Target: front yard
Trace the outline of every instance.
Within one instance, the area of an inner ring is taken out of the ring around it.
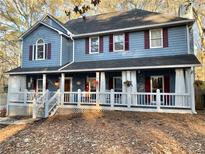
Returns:
[[[0,153],[19,153],[79,153],[114,153],[118,154],[123,153],[151,153],[149,152],[158,153],[205,153],[205,113],[201,111],[198,115],[180,114],[170,114],[150,113],[128,112],[120,112],[115,111],[111,112],[91,112],[66,116],[57,116],[49,119],[36,122],[32,124],[22,125],[18,125],[0,126]]]

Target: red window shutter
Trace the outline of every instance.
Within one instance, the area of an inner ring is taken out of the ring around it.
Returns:
[[[48,43],[48,54],[47,59],[51,59],[51,43]]]
[[[151,92],[150,78],[151,77],[145,77],[145,92]]]
[[[85,41],[85,54],[89,54],[89,38],[86,38]]]
[[[129,33],[125,33],[125,51],[128,51],[129,49]]]
[[[113,89],[113,78],[111,76],[109,79],[109,90]]]
[[[170,80],[169,76],[164,76],[164,90],[165,94],[166,92],[170,92]]]
[[[169,29],[165,28],[163,30],[163,45],[164,49],[166,47],[168,47],[168,30]]]
[[[109,51],[112,52],[113,52],[113,34],[110,34],[109,37]]]
[[[49,58],[48,57],[48,44],[45,44],[45,59]]]
[[[33,55],[33,46],[31,44],[29,47],[29,61],[32,61]]]
[[[103,53],[103,36],[100,36],[99,40],[100,38],[99,43],[99,52],[102,53]]]
[[[149,49],[150,47],[149,34],[149,30],[145,30],[147,31],[144,31],[144,47],[145,49]]]

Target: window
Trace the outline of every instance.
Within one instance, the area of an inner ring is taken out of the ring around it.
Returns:
[[[45,58],[45,44],[43,40],[42,39],[38,39],[40,40],[37,40],[36,45],[36,60],[44,60]]]
[[[115,92],[122,92],[122,78],[120,77],[113,77],[113,88]]]
[[[114,35],[114,51],[123,51],[124,49],[124,34],[120,34],[118,35]]]
[[[152,29],[154,30],[150,30],[150,47],[153,48],[161,48],[163,46],[162,41],[163,43],[162,39],[163,41],[162,34],[162,29]]]
[[[37,84],[36,82],[37,87],[36,88],[36,92],[43,92],[43,79],[38,79],[36,80]]]
[[[91,37],[90,40],[90,54],[95,53],[99,53],[99,37]]]
[[[89,91],[92,92],[96,92],[96,78],[94,77],[89,77],[88,76],[87,81],[89,84]]]

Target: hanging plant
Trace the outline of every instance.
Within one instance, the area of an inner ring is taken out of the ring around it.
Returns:
[[[127,81],[129,80],[125,81],[124,83],[127,87],[131,87],[132,85],[132,81]]]

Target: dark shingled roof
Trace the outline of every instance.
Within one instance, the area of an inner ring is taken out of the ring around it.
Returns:
[[[175,65],[173,66],[180,65],[199,65],[200,63],[196,57],[194,56],[196,55],[188,54],[187,55],[183,55],[165,56],[154,57],[136,58],[123,59],[115,60],[110,60],[96,61],[80,62],[76,62],[70,65],[61,70],[73,70],[92,69],[103,69],[120,68],[127,67],[125,68],[132,67],[139,67],[137,68],[144,67],[148,67],[153,68],[157,66],[168,66]]]
[[[143,26],[149,26],[147,25],[166,23],[180,21],[188,21],[188,19],[169,15],[170,14],[165,14],[154,12],[147,11],[145,10],[136,9],[125,12],[121,11],[108,13],[91,16],[86,17],[86,21],[81,18],[71,20],[64,24],[65,27],[74,34],[81,34],[97,32],[109,30],[112,30],[125,28]],[[189,22],[194,22],[191,20],[189,20]]]
[[[133,69],[137,67],[138,69],[146,67],[152,69],[153,67],[153,69],[158,66],[165,66],[163,67],[169,66],[173,66],[173,68],[177,65],[182,67],[185,65],[190,65],[188,66],[195,65],[200,65],[200,63],[197,58],[196,59],[195,55],[190,54],[186,54],[188,55],[183,55],[165,56],[155,57],[135,58],[124,59],[108,60],[96,61],[80,62],[76,62],[71,64],[67,66],[60,71],[65,72],[73,72],[86,71],[90,69],[91,71],[100,70],[105,70],[103,69],[110,70],[118,69],[128,68]],[[34,72],[40,72],[44,71],[47,72],[51,71],[55,73],[56,71],[56,73],[60,72],[59,69],[61,67],[35,68],[23,68],[19,67],[17,68],[12,70],[6,73],[14,73],[16,74]]]
[[[61,67],[44,67],[38,68],[40,67],[32,68],[24,68],[18,67],[16,68],[11,70],[6,73],[22,72],[29,72],[42,71],[46,71],[44,72],[51,71],[56,71]]]

